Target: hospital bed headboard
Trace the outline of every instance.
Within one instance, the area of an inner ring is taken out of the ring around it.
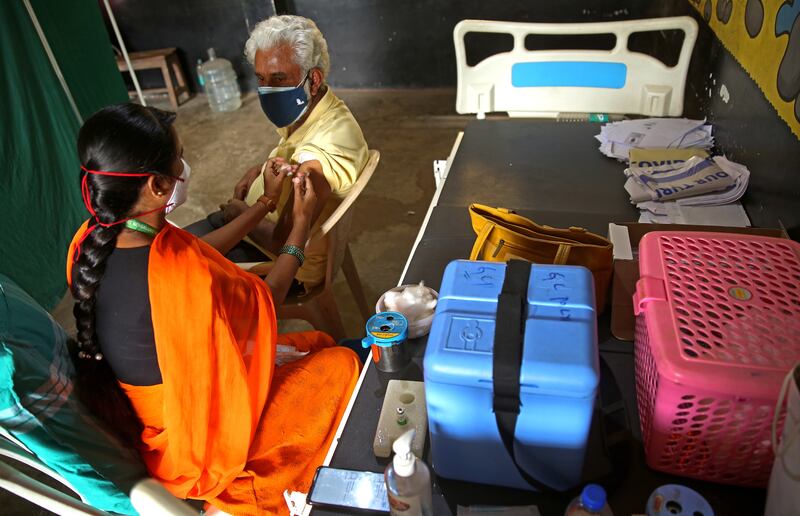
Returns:
[[[653,116],[678,116],[682,114],[685,82],[698,27],[693,17],[677,17],[606,22],[561,24],[466,20],[459,22],[453,30],[457,68],[457,92],[456,111],[461,114],[476,113],[480,119],[487,112],[508,112],[510,116],[546,117],[564,113],[596,113],[637,114]],[[679,29],[684,35],[677,65],[670,67],[652,56],[629,50],[628,39],[633,33]],[[525,40],[528,35],[583,35],[587,34],[613,34],[617,40],[611,50],[574,49],[566,50],[526,50]],[[475,32],[509,34],[514,38],[512,51],[493,55],[472,66],[468,65],[464,39],[466,34]]]

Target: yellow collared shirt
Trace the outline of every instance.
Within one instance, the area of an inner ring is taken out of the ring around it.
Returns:
[[[315,159],[319,161],[332,192],[311,232],[312,234],[333,212],[355,183],[368,159],[368,148],[360,127],[348,108],[329,88],[311,112],[305,122],[289,136],[287,127],[276,129],[281,138],[277,147],[271,152],[270,157],[281,157],[295,164],[306,159]],[[326,239],[315,238],[305,251],[305,261],[295,277],[309,287],[319,284],[324,280],[326,272]],[[276,223],[287,202],[292,184],[286,181],[276,211],[267,215],[267,219]],[[252,185],[245,201],[252,205],[265,191],[261,174]],[[265,249],[257,246],[271,258],[277,258]],[[248,237],[247,242],[255,244]]]

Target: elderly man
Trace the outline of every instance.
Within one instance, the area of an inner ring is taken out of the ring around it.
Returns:
[[[231,221],[264,195],[263,169],[277,174],[282,170],[297,174],[308,174],[318,199],[311,233],[330,215],[355,183],[367,161],[368,149],[359,125],[345,104],[337,98],[326,83],[329,66],[329,56],[325,39],[313,21],[303,17],[284,15],[271,17],[257,24],[245,45],[245,55],[255,69],[261,106],[266,116],[276,127],[281,139],[265,164],[259,164],[249,169],[235,187],[232,199],[222,207],[222,213],[211,214],[208,220],[187,228],[197,235]],[[280,198],[272,200],[277,206],[246,239],[273,260],[284,243],[292,225],[292,188],[287,180]],[[326,243],[324,238],[314,238],[305,251],[305,261],[295,277],[306,289],[323,282],[326,270]],[[235,261],[251,261],[259,259],[245,243],[228,256]]]

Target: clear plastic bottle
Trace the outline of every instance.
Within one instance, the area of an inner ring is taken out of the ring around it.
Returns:
[[[565,516],[614,516],[606,501],[606,493],[602,486],[595,484],[587,484],[584,488],[580,496],[576,497],[567,508],[565,512]]]
[[[227,112],[237,110],[241,105],[241,95],[237,80],[236,74],[229,60],[216,57],[214,49],[208,48],[209,60],[201,65],[200,70],[209,104],[212,110],[216,112]]]
[[[395,454],[392,462],[385,471],[385,479],[390,507],[390,515],[395,516],[433,516],[430,472],[426,464],[414,456],[411,450],[411,445],[416,430],[411,429],[395,440],[392,447]]]

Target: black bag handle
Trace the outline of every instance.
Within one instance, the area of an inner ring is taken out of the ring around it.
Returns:
[[[515,431],[521,404],[520,397],[520,381],[525,329],[528,308],[527,299],[528,286],[532,263],[520,260],[510,260],[507,264],[505,277],[498,301],[495,329],[493,359],[493,410],[502,441],[519,474],[531,486],[542,493],[563,493],[531,475],[520,466],[514,449]],[[612,371],[604,358],[600,355],[601,376],[611,379],[598,387],[601,403],[601,414],[604,445],[614,468],[618,472],[627,468],[628,448],[630,435],[627,414],[622,395]],[[624,423],[622,429],[611,433],[607,419],[621,412]]]

